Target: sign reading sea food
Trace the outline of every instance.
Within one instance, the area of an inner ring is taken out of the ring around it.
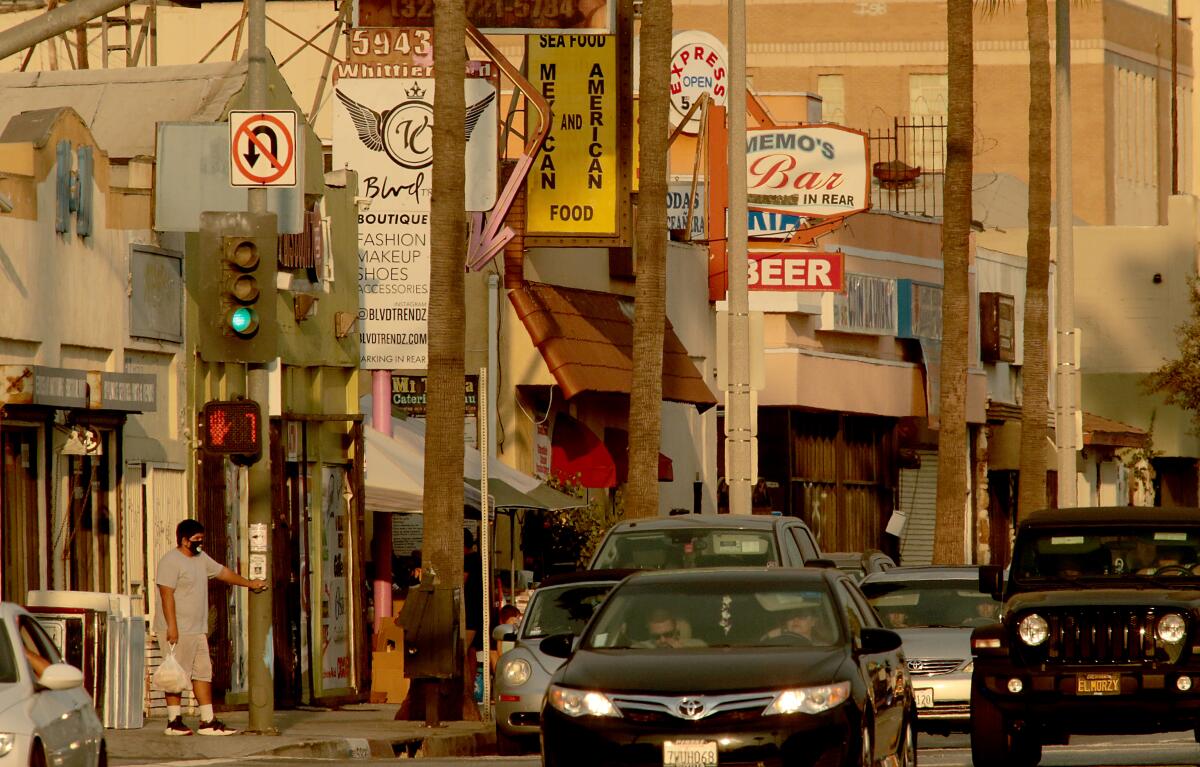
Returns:
[[[617,62],[615,37],[607,35],[540,35],[528,39],[527,66],[530,80],[552,107],[552,124],[543,149],[536,160],[528,181],[527,202],[527,233],[533,235],[573,236],[615,236],[618,232],[618,193],[620,184],[617,149]],[[528,130],[536,130],[536,118],[532,118]]]
[[[752,130],[747,133],[747,158],[748,206],[798,215],[823,218],[848,215],[866,210],[870,207],[870,166],[866,133],[839,126],[822,125],[785,129]]]

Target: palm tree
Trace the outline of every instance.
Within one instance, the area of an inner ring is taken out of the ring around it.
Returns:
[[[464,73],[466,65],[465,44],[465,12],[463,0],[439,0],[435,5],[435,73],[432,198],[431,203],[431,260],[428,321],[427,427],[425,437],[423,567],[431,572],[439,589],[461,588],[463,581],[463,487],[461,467],[464,461],[463,423],[464,413],[463,387],[465,346],[464,261],[467,250],[467,224],[465,210],[465,142]]]
[[[1046,0],[1027,0],[1026,12],[1029,55],[1030,100],[1029,105],[1029,179],[1026,293],[1024,303],[1022,386],[1022,424],[1019,467],[1020,478],[1017,518],[1021,519],[1046,505],[1046,438],[1048,434],[1048,297],[1050,246],[1052,89],[1049,38],[1049,16]]]
[[[671,56],[672,16],[671,0],[643,0],[641,13],[640,50],[640,155],[641,171],[635,246],[637,268],[629,425],[629,474],[624,513],[629,518],[655,516],[658,512],[658,456],[661,436],[662,376],[665,315],[666,207],[667,189],[669,66]]]
[[[948,75],[948,115],[946,172],[944,190],[943,244],[942,349],[940,389],[939,464],[936,501],[937,505],[933,560],[934,564],[954,564],[963,561],[967,491],[967,457],[968,447],[966,421],[968,313],[968,271],[970,242],[973,129],[973,0],[947,0]]]

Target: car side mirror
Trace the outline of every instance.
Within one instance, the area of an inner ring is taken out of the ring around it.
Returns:
[[[902,645],[902,639],[894,630],[882,628],[865,627],[860,630],[859,640],[861,651],[867,654],[874,654],[892,652],[900,649]]]
[[[990,595],[994,599],[998,601],[1002,601],[1003,583],[1003,568],[997,565],[985,565],[980,567],[979,576],[979,592]]]
[[[541,652],[550,657],[565,659],[571,655],[575,647],[577,637],[569,633],[550,635],[542,640],[539,645]]]
[[[509,624],[501,624],[494,627],[492,631],[492,639],[497,642],[510,641],[516,637],[516,626]]]
[[[84,680],[83,672],[74,666],[66,663],[56,663],[46,667],[37,681],[37,685],[43,688],[53,690],[67,690],[82,687]]]

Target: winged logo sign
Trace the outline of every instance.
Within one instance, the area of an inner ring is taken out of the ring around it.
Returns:
[[[335,91],[337,105],[333,114],[334,166],[354,169],[359,175],[359,196],[372,200],[372,210],[428,210],[432,184],[433,80],[429,78],[401,79],[343,79],[338,81]],[[496,169],[498,130],[495,86],[484,78],[469,78],[465,81],[466,101],[466,208],[471,211],[488,210],[495,204],[497,184]]]

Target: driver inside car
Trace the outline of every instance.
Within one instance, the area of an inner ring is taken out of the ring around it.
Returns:
[[[817,628],[818,620],[816,607],[811,605],[794,609],[785,614],[780,625],[764,634],[763,640],[780,639],[810,644],[814,642],[814,634]]]

